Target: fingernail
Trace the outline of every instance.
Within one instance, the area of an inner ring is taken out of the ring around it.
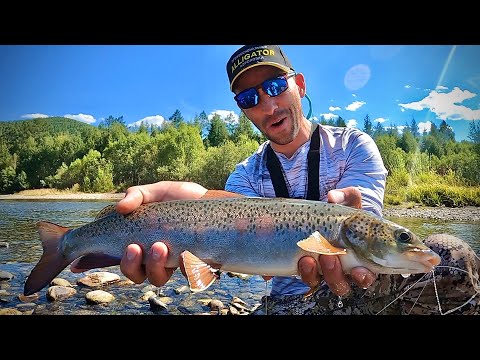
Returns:
[[[134,250],[127,248],[126,253],[127,259],[130,261],[134,260],[137,254],[136,253]]]
[[[152,247],[150,252],[153,259],[153,260],[158,261],[160,258],[160,254]]]
[[[336,190],[332,190],[331,192],[333,199],[335,203],[343,203],[345,200],[345,194],[341,191]]]
[[[327,270],[333,270],[336,264],[336,258],[331,256],[325,256],[323,261],[323,265],[325,266]]]
[[[303,263],[300,265],[300,269],[302,273],[312,273],[314,269],[313,265],[310,263]]]

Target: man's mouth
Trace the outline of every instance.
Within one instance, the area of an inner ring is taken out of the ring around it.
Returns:
[[[283,118],[271,124],[271,127],[278,127],[282,125],[285,119]]]

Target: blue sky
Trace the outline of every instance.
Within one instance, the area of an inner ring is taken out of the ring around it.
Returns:
[[[39,117],[64,116],[95,125],[108,116],[122,117],[128,125],[143,121],[159,123],[166,120],[178,109],[187,121],[204,111],[211,117],[215,112],[225,117],[232,112],[238,117],[239,110],[230,91],[226,71],[226,61],[239,45],[0,45],[0,121],[18,120]],[[363,128],[363,121],[367,113],[375,126],[380,121],[384,127],[403,126],[414,118],[421,128],[428,130],[431,122],[439,125],[443,118],[453,128],[457,141],[468,140],[468,128],[472,120],[480,120],[480,45],[281,45],[297,72],[301,72],[306,76],[307,92],[313,102],[313,116],[326,118],[342,116],[349,126]],[[308,114],[308,102],[304,101],[304,113]]]

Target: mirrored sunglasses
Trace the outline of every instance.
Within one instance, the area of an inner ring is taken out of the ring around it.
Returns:
[[[251,108],[255,106],[259,103],[259,96],[258,89],[262,88],[263,90],[268,96],[273,97],[280,95],[288,89],[288,79],[296,74],[294,71],[285,75],[266,80],[261,84],[255,87],[249,88],[237,94],[234,98],[240,108],[245,109]]]

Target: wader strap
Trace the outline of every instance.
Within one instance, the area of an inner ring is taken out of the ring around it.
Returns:
[[[319,132],[319,126],[317,126],[311,137],[311,142],[309,152],[307,156],[308,162],[308,178],[307,199],[312,200],[319,200],[319,161],[320,157],[319,150],[320,145]],[[269,143],[267,146],[267,167],[270,174],[276,197],[290,198],[282,170],[281,163]]]

